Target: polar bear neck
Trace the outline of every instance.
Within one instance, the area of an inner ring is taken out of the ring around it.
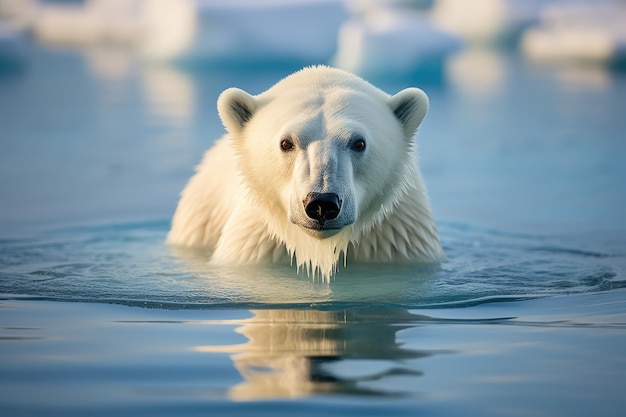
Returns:
[[[439,241],[437,230],[427,203],[419,200],[416,188],[412,192],[406,192],[392,205],[382,208],[379,212],[376,219],[367,227],[361,228],[362,232],[352,238],[348,249],[349,259],[360,261],[395,262],[410,262],[433,263],[442,261],[445,257]]]

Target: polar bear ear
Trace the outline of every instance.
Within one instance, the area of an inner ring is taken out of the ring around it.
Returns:
[[[253,116],[257,108],[257,106],[255,98],[243,90],[236,88],[230,88],[221,93],[218,99],[217,104],[218,112],[223,124],[230,133],[234,134],[238,134],[242,132],[246,124]]]
[[[407,137],[412,138],[426,115],[429,107],[429,101],[427,96],[421,89],[415,88],[406,88],[390,98],[389,105],[393,113],[403,126]]]

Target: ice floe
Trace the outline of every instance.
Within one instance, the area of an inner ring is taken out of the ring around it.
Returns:
[[[540,10],[546,3],[555,0],[436,0],[432,12],[433,20],[443,28],[465,39],[468,43],[481,44],[510,44],[516,41],[525,28],[537,21]]]
[[[522,50],[530,58],[537,61],[556,63],[590,63],[614,65],[626,65],[626,3],[618,1],[600,0],[592,2],[575,2],[550,5],[542,11],[540,24],[526,32],[522,39]]]
[[[458,38],[437,27],[426,13],[382,7],[353,17],[343,25],[339,33],[337,54],[333,63],[342,68],[362,74],[404,74],[417,71],[438,71],[446,58],[461,47],[461,43]]]

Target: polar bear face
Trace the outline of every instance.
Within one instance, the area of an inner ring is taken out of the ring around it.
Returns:
[[[404,166],[414,163],[414,135],[428,108],[428,99],[420,89],[409,88],[393,96],[388,95],[355,76],[339,70],[323,67],[304,69],[283,80],[257,97],[235,88],[226,90],[218,100],[219,114],[231,137],[242,179],[257,203],[266,207],[258,213],[269,212],[273,223],[278,217],[316,238],[325,239],[349,229],[364,230],[371,226],[377,217],[402,189]]]

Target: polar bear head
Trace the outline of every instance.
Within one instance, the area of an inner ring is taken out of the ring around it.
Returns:
[[[342,240],[344,246],[335,244],[335,251],[344,249],[349,241],[375,224],[397,201],[406,184],[406,167],[415,164],[414,136],[428,109],[428,98],[421,89],[408,88],[390,96],[355,75],[335,68],[319,66],[306,68],[289,76],[261,94],[254,96],[240,89],[230,88],[222,93],[218,101],[218,114],[229,133],[237,158],[239,172],[259,210],[259,217],[273,228],[272,234],[289,243],[290,239],[281,237],[297,230],[317,240]]]

